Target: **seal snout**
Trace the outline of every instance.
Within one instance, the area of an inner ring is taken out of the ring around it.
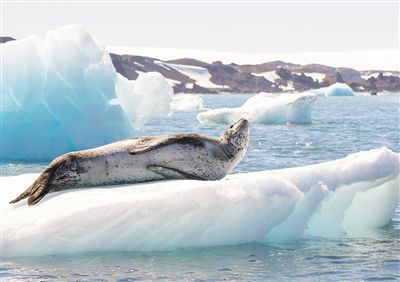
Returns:
[[[232,130],[237,131],[248,131],[249,127],[249,123],[247,119],[243,118],[242,118],[237,121],[237,122],[232,125]]]

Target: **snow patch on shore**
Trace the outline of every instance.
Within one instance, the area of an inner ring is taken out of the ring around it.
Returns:
[[[226,88],[226,86],[222,86],[217,84],[212,83],[210,79],[212,77],[208,70],[205,68],[196,66],[184,65],[168,63],[163,64],[176,70],[192,79],[196,81],[196,84],[202,87],[207,88]]]

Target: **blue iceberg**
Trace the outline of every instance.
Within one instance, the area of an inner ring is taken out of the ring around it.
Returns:
[[[2,103],[0,111],[1,122],[1,155],[3,160],[17,160],[46,161],[66,152],[94,147],[132,136],[135,128],[140,127],[152,116],[169,113],[169,104],[172,99],[173,90],[165,79],[158,73],[141,74],[136,82],[130,81],[116,73],[110,57],[104,46],[93,37],[81,25],[71,25],[48,31],[44,39],[34,35],[21,40],[9,42],[2,45],[3,74],[2,93]]]

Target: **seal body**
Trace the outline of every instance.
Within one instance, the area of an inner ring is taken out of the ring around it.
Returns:
[[[217,138],[194,134],[183,134],[147,137],[123,140],[103,146],[87,150],[68,153],[57,158],[51,163],[31,186],[11,203],[14,203],[29,196],[28,204],[34,204],[38,202],[49,192],[81,187],[119,184],[171,179],[217,180],[222,178],[230,172],[242,159],[247,149],[249,128],[247,120],[241,119],[227,129],[221,137]]]
[[[185,172],[188,178],[210,180],[220,179],[230,172],[233,168],[243,157],[244,150],[234,156],[228,156],[219,140],[197,135],[176,135],[170,136],[147,137],[120,141],[96,148],[78,152],[71,152],[54,161],[58,167],[52,184],[58,187],[71,186],[76,187],[93,186],[161,180],[168,177],[155,172],[152,166],[172,169],[177,172]],[[143,144],[158,143],[162,145],[141,149]],[[171,144],[162,144],[165,139]]]

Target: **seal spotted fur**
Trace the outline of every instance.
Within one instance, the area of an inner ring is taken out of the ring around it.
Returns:
[[[72,188],[141,182],[168,179],[218,180],[222,178],[232,170],[243,157],[247,149],[248,144],[249,124],[247,120],[241,119],[227,129],[221,137],[217,138],[194,134],[181,134],[138,138],[119,141],[103,146],[87,150],[68,153],[61,156],[52,161],[49,165],[31,186],[10,203],[15,203],[28,197],[28,204],[33,205],[37,203],[48,193]]]

